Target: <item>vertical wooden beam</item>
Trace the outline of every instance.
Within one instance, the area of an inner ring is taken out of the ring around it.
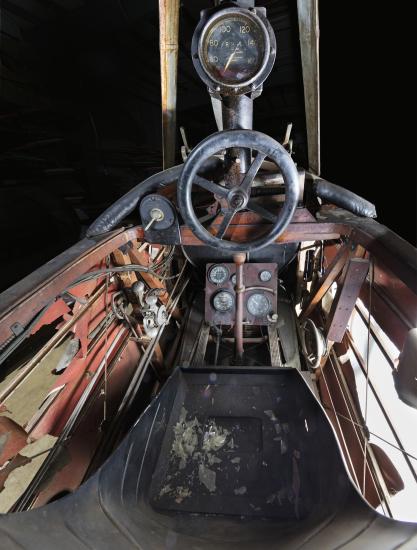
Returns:
[[[176,110],[177,88],[178,43],[179,23],[179,12],[180,0],[159,0],[160,53],[161,83],[162,130],[163,152],[163,168],[167,169],[175,164],[176,138]]]
[[[320,161],[320,97],[319,74],[319,27],[318,0],[297,0],[297,4],[299,28],[301,56],[303,77],[306,120],[309,168],[314,173],[319,175],[321,170]]]
[[[327,340],[335,342],[341,342],[345,333],[349,320],[358,298],[362,286],[369,270],[369,260],[360,258],[352,258],[349,261],[345,276],[342,284],[339,288],[332,304],[331,310],[328,318],[327,331]]]

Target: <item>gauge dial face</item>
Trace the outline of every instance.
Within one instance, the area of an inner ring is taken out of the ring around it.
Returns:
[[[219,285],[223,284],[224,283],[228,280],[229,276],[229,272],[227,268],[225,266],[221,265],[215,265],[210,268],[208,275],[209,281],[214,284]]]
[[[270,271],[266,270],[262,270],[259,274],[259,279],[263,282],[268,282],[270,281],[272,277],[272,273]]]
[[[266,39],[264,30],[255,20],[242,14],[231,14],[215,20],[204,34],[202,38],[201,60],[204,69],[213,80],[223,84],[238,85],[253,80],[262,68],[265,59]]]
[[[271,309],[271,305],[268,297],[264,294],[259,293],[255,293],[250,296],[247,301],[247,309],[250,314],[256,317],[262,317],[267,316]]]
[[[229,311],[233,308],[234,302],[234,297],[232,293],[227,291],[220,291],[213,297],[213,306],[216,311],[221,312],[225,312]]]

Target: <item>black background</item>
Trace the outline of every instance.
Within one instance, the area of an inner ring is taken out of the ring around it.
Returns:
[[[387,2],[333,2],[325,0],[320,3],[321,106],[322,110],[321,132],[322,172],[324,177],[354,191],[376,204],[379,222],[388,226],[415,245],[417,240],[416,114],[416,18],[414,3],[401,3],[397,6]]]

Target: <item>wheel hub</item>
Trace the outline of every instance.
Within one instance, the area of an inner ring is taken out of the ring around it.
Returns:
[[[228,201],[230,206],[233,210],[238,210],[242,209],[246,206],[248,201],[248,194],[238,188],[237,189],[233,189],[230,193],[228,197]]]

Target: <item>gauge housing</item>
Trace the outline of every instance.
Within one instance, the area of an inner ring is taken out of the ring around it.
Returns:
[[[221,285],[225,283],[229,279],[230,275],[229,269],[225,265],[221,264],[214,264],[209,270],[207,275],[210,282],[215,285]],[[221,277],[217,276],[221,273]]]
[[[214,295],[212,300],[214,309],[219,313],[224,313],[229,311],[233,309],[235,304],[235,298],[233,293],[227,290],[222,289],[224,290],[220,290]]]
[[[276,55],[276,39],[272,28],[266,17],[266,10],[262,8],[252,8],[248,9],[235,7],[206,10],[202,12],[201,19],[194,33],[192,43],[192,58],[197,73],[212,93],[222,95],[240,95],[250,93],[257,95],[262,89],[262,84],[272,70]],[[216,75],[214,70],[211,71],[207,56],[208,42],[213,32],[221,26],[223,21],[236,21],[250,28],[251,24],[262,42],[259,46],[259,58],[256,63],[256,70],[247,77],[235,81]]]
[[[246,302],[246,307],[248,312],[252,315],[257,318],[266,318],[272,309],[271,301],[268,297],[265,292],[256,292],[249,295]]]

